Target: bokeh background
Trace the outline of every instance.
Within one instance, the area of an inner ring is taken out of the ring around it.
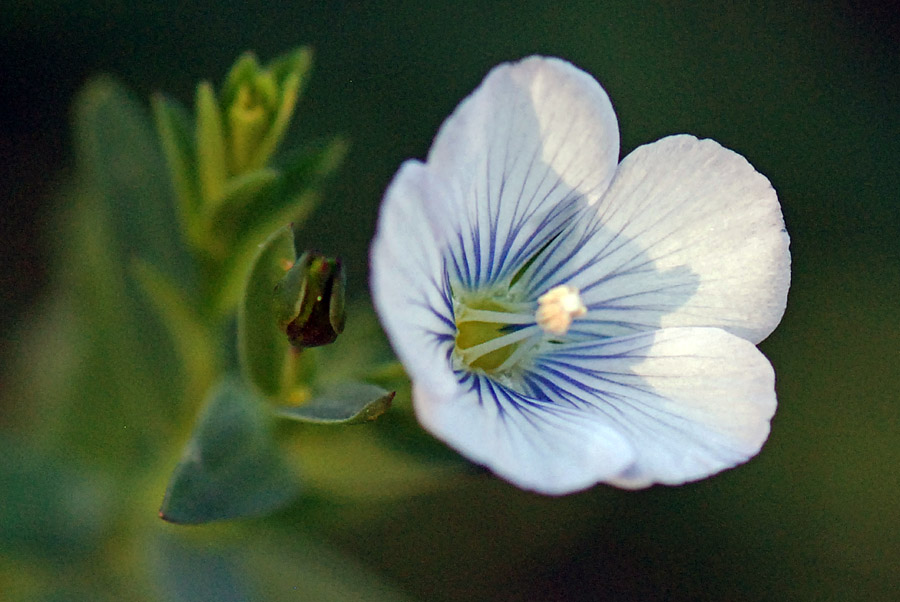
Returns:
[[[0,92],[0,356],[11,367],[55,271],[64,269],[67,258],[53,253],[54,221],[74,160],[69,118],[73,97],[90,75],[110,72],[144,99],[157,89],[188,102],[198,79],[220,81],[237,54],[252,48],[265,60],[303,43],[316,48],[315,71],[291,133],[295,139],[342,134],[353,143],[348,158],[303,236],[315,247],[346,257],[351,297],[366,296],[366,254],[381,194],[402,159],[424,155],[440,122],[496,63],[538,53],[564,57],[596,76],[611,96],[619,118],[624,153],[667,134],[685,132],[714,139],[746,156],[778,190],[792,243],[793,283],[784,322],[761,347],[775,365],[780,405],[767,446],[750,464],[699,484],[629,493],[602,487],[558,500],[523,493],[485,475],[386,499],[374,492],[335,502],[337,508],[297,506],[272,522],[194,529],[189,537],[202,541],[207,528],[227,538],[236,529],[254,562],[157,544],[156,572],[196,586],[195,590],[122,584],[122,576],[137,570],[88,569],[132,530],[178,531],[152,516],[158,500],[147,500],[147,522],[117,524],[113,536],[101,528],[103,508],[123,493],[102,466],[87,466],[88,480],[54,463],[45,478],[55,483],[78,480],[81,506],[65,529],[45,517],[57,501],[29,498],[10,470],[0,482],[0,506],[12,499],[34,511],[21,518],[21,529],[0,530],[0,600],[14,578],[19,591],[38,599],[242,599],[392,599],[404,593],[413,600],[893,600],[900,594],[900,192],[900,9],[897,5],[854,2],[683,3],[679,2],[155,2],[34,0],[2,3]],[[7,466],[41,464],[21,451],[23,441],[52,437],[9,385],[12,378],[4,368],[0,383],[0,432]],[[274,585],[244,592],[233,581],[233,563],[274,583],[299,579],[322,587],[305,593]],[[378,578],[358,586],[318,565],[329,557]],[[292,557],[278,553],[281,539],[292,541]],[[121,561],[134,566],[145,562],[131,550]],[[90,421],[90,400],[85,400],[83,420]]]

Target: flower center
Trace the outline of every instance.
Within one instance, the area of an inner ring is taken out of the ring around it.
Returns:
[[[538,298],[536,312],[533,303],[517,302],[498,295],[472,295],[455,301],[456,333],[454,356],[464,367],[483,371],[488,374],[503,372],[514,366],[532,349],[548,335],[555,337],[565,335],[574,318],[582,316],[586,311],[577,290],[569,286],[557,286]]]

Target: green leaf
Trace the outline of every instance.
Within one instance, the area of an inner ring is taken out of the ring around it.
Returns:
[[[282,406],[276,409],[276,415],[293,420],[322,424],[356,424],[375,420],[389,409],[395,393],[367,383],[341,383],[299,406]]]
[[[80,94],[76,102],[74,117],[80,176],[88,194],[101,200],[111,219],[111,227],[115,237],[113,248],[106,249],[108,254],[116,258],[137,255],[162,268],[182,284],[189,284],[195,280],[190,256],[182,239],[175,207],[175,197],[157,135],[152,127],[146,111],[128,92],[109,77],[92,80]]]
[[[82,555],[97,546],[107,532],[114,518],[114,492],[108,479],[97,472],[89,472],[71,457],[46,453],[33,447],[28,439],[14,439],[0,434],[0,488],[3,500],[0,504],[0,541],[4,542],[4,551],[17,550],[26,551],[57,559]]]
[[[204,529],[202,536],[184,529],[165,529],[153,534],[144,540],[149,576],[168,602],[190,602],[201,601],[234,602],[253,600],[263,602],[343,602],[354,601],[377,602],[411,602],[411,598],[390,581],[362,563],[352,555],[324,541],[320,534],[307,532],[302,526],[309,523],[305,515],[289,526],[283,522],[258,523],[237,533],[232,529]]]
[[[212,545],[210,541],[196,542],[178,532],[163,531],[148,540],[151,547],[150,567],[159,587],[166,595],[165,599],[174,602],[195,602],[199,600],[214,600],[218,602],[245,602],[252,599],[250,593],[252,589],[248,581],[248,575],[240,569],[238,562],[244,550],[237,546],[232,549]]]
[[[201,205],[197,185],[197,172],[195,160],[195,147],[192,133],[194,128],[191,117],[185,109],[175,101],[158,92],[152,99],[152,106],[157,129],[163,148],[177,195],[177,206],[183,229],[193,240],[198,237],[197,226],[197,216]]]
[[[244,573],[254,576],[258,599],[273,602],[296,602],[300,601],[333,602],[361,601],[370,602],[414,602],[412,598],[385,576],[374,571],[354,556],[318,537],[293,530],[274,529],[255,534],[255,545],[246,546]]]
[[[306,82],[313,63],[313,52],[311,48],[307,47],[301,47],[275,58],[267,67],[272,72],[277,82],[281,85],[290,74],[297,74],[301,81],[301,87]]]
[[[131,276],[132,260],[136,258],[154,266],[188,296],[197,288],[193,261],[179,234],[173,191],[159,141],[145,109],[114,81],[105,77],[91,81],[79,95],[74,112],[80,187],[67,199],[65,221],[68,235],[60,238],[59,262],[64,280],[58,294],[71,295],[77,360],[58,414],[60,428],[54,434],[76,453],[83,453],[112,464],[126,465],[144,461],[172,427],[184,392],[181,368],[173,354],[172,342],[158,316]],[[68,351],[61,349],[56,351],[61,357]]]
[[[242,372],[247,380],[269,396],[275,396],[283,390],[285,362],[291,352],[287,336],[278,327],[275,313],[274,296],[275,286],[285,276],[285,264],[295,261],[293,234],[289,225],[276,230],[260,247],[247,277],[243,296],[238,313],[238,348]]]
[[[152,265],[139,259],[134,259],[132,272],[136,281],[152,304],[169,333],[187,377],[185,398],[190,399],[198,399],[209,386],[216,373],[219,356],[214,347],[214,343],[209,330],[183,293],[160,271]]]
[[[228,176],[228,164],[223,119],[212,86],[208,81],[198,85],[196,96],[196,149],[200,191],[203,204],[214,205],[220,202],[223,197]]]
[[[215,210],[212,214],[211,222],[218,233],[227,235],[227,229],[231,224],[231,218],[229,214],[233,215],[252,203],[261,195],[271,194],[272,188],[277,185],[280,174],[276,170],[269,168],[261,168],[232,178],[227,184],[223,194],[223,201],[217,206],[211,208]]]
[[[289,158],[281,171],[276,190],[270,195],[260,195],[253,204],[249,205],[239,221],[240,228],[235,235],[239,241],[252,240],[258,237],[260,233],[267,233],[284,223],[292,223],[297,227],[309,216],[317,204],[320,190],[326,178],[339,166],[347,152],[348,145],[343,139],[335,139],[325,144],[313,145],[294,154]]]
[[[280,90],[279,104],[273,120],[268,130],[256,149],[256,154],[252,161],[251,166],[258,167],[264,166],[275,151],[291,121],[299,97],[301,82],[300,75],[296,73],[291,73],[286,78]]]
[[[171,478],[160,512],[160,517],[170,522],[185,524],[199,524],[219,520],[265,515],[288,503],[299,493],[299,485],[273,439],[271,416],[264,405],[238,378],[228,377],[213,389],[193,433]]]
[[[313,58],[311,49],[307,47],[302,47],[277,58],[271,62],[268,68],[277,83],[279,91],[278,105],[271,125],[265,137],[260,144],[255,161],[258,166],[266,163],[275,151],[278,145],[283,138],[292,118],[298,101],[308,80],[312,65]]]

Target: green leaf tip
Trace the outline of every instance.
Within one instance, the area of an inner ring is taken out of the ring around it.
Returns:
[[[211,83],[202,81],[198,86],[196,96],[196,127],[195,132],[199,185],[202,201],[207,205],[217,205],[221,199],[229,176],[226,148],[227,143],[224,128],[222,113],[216,99]]]
[[[358,424],[373,421],[385,413],[391,406],[395,393],[367,383],[340,383],[298,406],[281,406],[276,409],[276,415],[283,418],[304,422],[320,424]]]
[[[227,377],[211,391],[194,431],[170,480],[159,514],[165,521],[181,524],[200,524],[221,520],[265,515],[285,505],[298,495],[300,488],[292,469],[285,461],[273,437],[271,416],[262,402],[238,377]]]
[[[192,118],[184,107],[161,93],[155,93],[150,100],[158,135],[160,139],[176,194],[178,214],[182,228],[192,242],[196,242],[200,236],[197,217],[201,204],[195,153],[194,126]]]

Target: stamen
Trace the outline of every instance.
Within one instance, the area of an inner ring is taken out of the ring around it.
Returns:
[[[456,323],[475,322],[482,322],[506,324],[530,324],[534,323],[534,319],[533,315],[523,313],[519,314],[501,311],[497,311],[474,309],[465,306],[456,314]]]
[[[496,369],[497,372],[501,372],[519,363],[520,360],[528,353],[532,350],[534,342],[537,342],[540,338],[540,332],[535,332],[532,336],[534,340],[524,342],[519,345],[508,358],[501,363]]]
[[[525,327],[505,335],[497,337],[465,349],[460,350],[462,358],[467,364],[471,365],[480,358],[496,350],[501,349],[531,336],[536,330],[532,327]]]
[[[547,333],[559,336],[567,332],[574,318],[583,316],[587,311],[580,297],[578,289],[567,285],[559,285],[538,298],[539,306],[535,315],[535,321]]]

